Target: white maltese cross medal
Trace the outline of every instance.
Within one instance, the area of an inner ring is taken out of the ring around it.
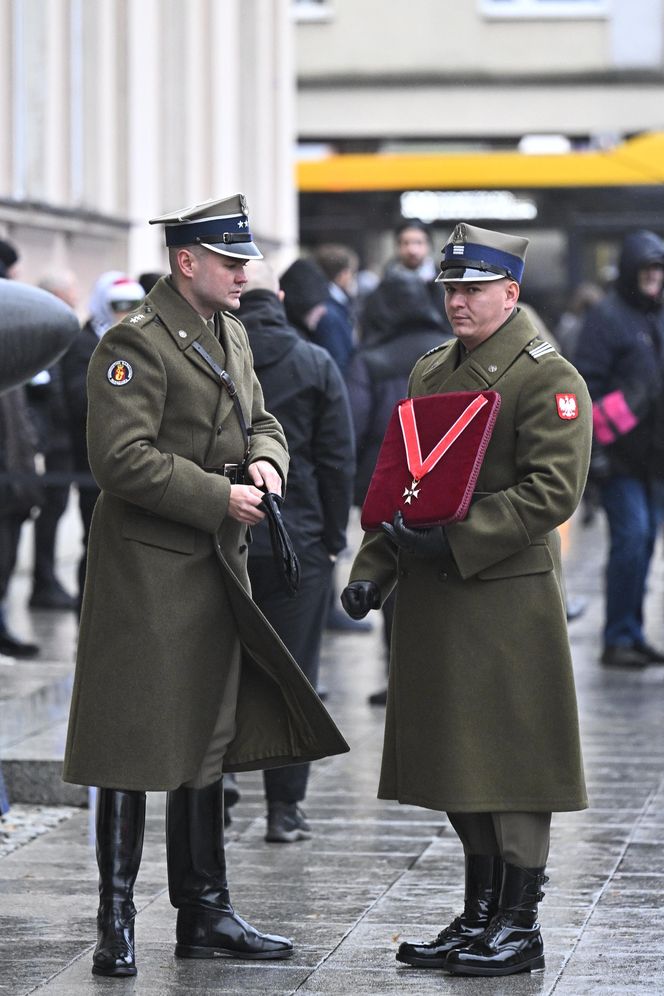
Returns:
[[[410,487],[411,488],[406,487],[402,496],[405,500],[405,504],[411,504],[412,500],[418,498],[420,489],[419,486],[420,482],[414,478]]]

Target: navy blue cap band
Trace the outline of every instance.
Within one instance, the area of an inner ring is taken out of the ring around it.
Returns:
[[[441,267],[443,271],[450,268],[473,268],[481,271],[484,267],[487,271],[501,273],[520,284],[526,264],[520,257],[488,246],[470,243],[448,243],[443,250],[443,260]]]
[[[247,215],[237,215],[219,218],[208,218],[187,223],[166,224],[165,228],[166,246],[171,247],[180,247],[200,243],[221,244],[246,243],[252,241]]]

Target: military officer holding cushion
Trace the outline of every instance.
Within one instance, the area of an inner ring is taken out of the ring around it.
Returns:
[[[249,259],[262,257],[251,236],[244,197],[238,195],[154,219],[165,226],[171,273],[159,281],[138,307],[101,338],[88,373],[88,438],[90,465],[101,491],[93,516],[64,773],[65,781],[99,786],[96,824],[100,901],[93,973],[110,976],[135,975],[133,888],[141,860],[146,790],[167,790],[167,850],[170,899],[178,910],[176,955],[192,958],[231,957],[258,959],[286,958],[293,952],[290,939],[258,931],[235,914],[229,898],[224,850],[222,770],[237,771],[306,761],[348,749],[315,693],[251,599],[247,570],[247,528],[261,520],[263,491],[281,492],[289,462],[282,426],[265,410],[244,327],[235,317]]]
[[[463,845],[465,857],[465,900],[463,912],[431,942],[401,944],[398,961],[467,975],[499,975],[542,968],[545,957],[536,913],[545,877],[552,811],[582,810],[587,804],[579,739],[575,691],[566,625],[557,527],[572,515],[581,497],[587,473],[591,436],[591,405],[580,374],[540,337],[518,304],[527,240],[459,223],[444,248],[441,275],[448,316],[456,339],[426,354],[413,368],[409,396],[492,390],[500,395],[501,405],[465,520],[420,530],[407,527],[399,513],[378,532],[366,533],[341,601],[355,619],[380,606],[396,585],[397,595],[379,796],[446,812]]]

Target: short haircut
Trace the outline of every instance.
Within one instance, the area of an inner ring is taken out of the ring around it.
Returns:
[[[329,243],[319,246],[314,253],[314,259],[329,281],[333,281],[343,271],[349,269],[357,271],[359,264],[358,254],[347,246]]]
[[[406,231],[412,229],[418,230],[424,233],[431,242],[432,238],[430,227],[418,218],[404,219],[395,229],[394,233],[397,240]]]

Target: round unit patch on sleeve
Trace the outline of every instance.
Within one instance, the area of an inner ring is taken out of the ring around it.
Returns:
[[[111,385],[116,386],[124,386],[133,378],[133,371],[131,366],[126,360],[116,360],[110,366],[107,372],[107,378]]]
[[[575,394],[556,394],[557,411],[560,418],[564,420],[572,420],[578,418],[578,406],[577,399]]]

